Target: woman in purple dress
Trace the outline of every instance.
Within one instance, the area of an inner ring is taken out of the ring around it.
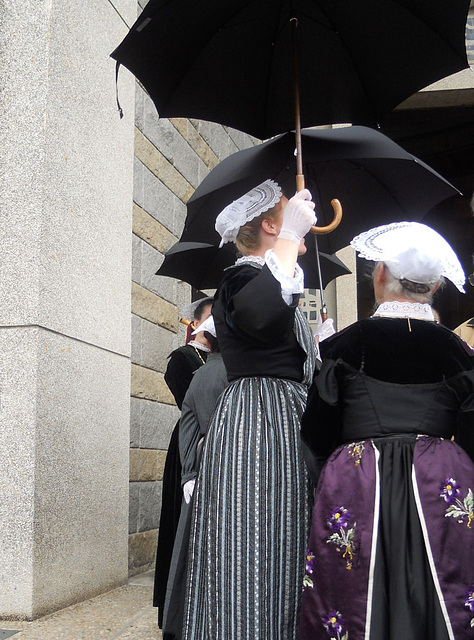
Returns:
[[[308,462],[317,485],[304,579],[300,640],[465,640],[474,638],[474,354],[454,333],[434,321],[430,302],[445,276],[462,292],[465,276],[456,256],[446,241],[428,226],[407,222],[382,226],[357,236],[351,243],[363,258],[377,262],[373,275],[374,291],[378,307],[372,317],[355,323],[321,344],[323,365],[312,386],[302,424],[302,437],[313,453]]]

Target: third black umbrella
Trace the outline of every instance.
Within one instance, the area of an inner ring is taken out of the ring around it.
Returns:
[[[179,242],[166,252],[163,263],[156,274],[162,276],[169,276],[186,282],[198,289],[212,289],[217,288],[223,275],[224,269],[234,264],[236,257],[236,246],[232,243],[225,244],[221,249],[215,245],[197,242]],[[324,253],[320,253],[323,288],[331,281],[337,277],[352,273],[337,256],[330,256]],[[303,269],[305,276],[305,287],[310,288],[321,289],[316,262],[316,257],[313,245],[298,261]]]

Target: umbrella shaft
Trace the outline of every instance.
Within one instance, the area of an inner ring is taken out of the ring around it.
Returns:
[[[298,20],[295,14],[290,18],[292,39],[293,75],[294,97],[295,119],[296,164],[297,171],[296,180],[296,192],[300,191],[305,188],[305,180],[303,172],[302,144],[301,129],[300,106],[299,78],[298,74],[297,35]],[[325,305],[322,278],[319,253],[316,234],[314,237],[315,241],[316,257],[319,281],[320,282],[321,312],[323,319],[327,319],[327,310]]]
[[[301,129],[300,104],[299,79],[297,45],[297,34],[298,20],[296,16],[290,18],[291,25],[292,43],[293,77],[294,99],[295,125],[296,160],[297,173],[296,182],[296,187],[297,191],[304,189],[305,185],[303,170],[302,148]]]
[[[318,244],[316,235],[314,235],[315,245],[316,261],[318,274],[320,295],[321,303],[321,314],[324,320],[327,318],[327,309],[325,304],[324,295],[324,288],[321,269],[320,258]],[[326,316],[326,318],[323,317]]]

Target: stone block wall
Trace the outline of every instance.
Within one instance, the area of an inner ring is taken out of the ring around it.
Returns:
[[[180,415],[164,379],[168,354],[185,343],[185,328],[179,321],[181,309],[191,301],[191,287],[185,283],[154,275],[163,261],[163,254],[180,238],[186,214],[186,202],[203,179],[224,157],[259,142],[247,135],[215,124],[183,119],[159,119],[155,106],[138,82],[136,88],[134,188],[132,262],[132,347],[130,463],[129,558],[129,571],[131,575],[144,571],[154,565],[161,506],[162,476],[171,432]]]

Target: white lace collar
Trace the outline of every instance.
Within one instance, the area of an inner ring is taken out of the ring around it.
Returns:
[[[377,317],[408,318],[431,321],[435,320],[431,306],[425,303],[392,301],[386,301],[381,304],[373,315]]]
[[[210,353],[210,348],[203,344],[195,340],[190,340],[187,344],[204,352]]]
[[[264,267],[265,263],[265,259],[263,257],[259,256],[251,255],[246,255],[248,256],[243,256],[237,259],[235,263],[236,266],[244,264],[250,264],[254,266]]]

